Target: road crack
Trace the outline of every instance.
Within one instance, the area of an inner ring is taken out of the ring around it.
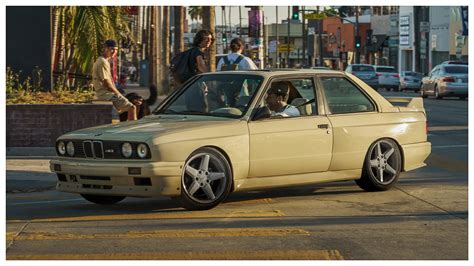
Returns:
[[[6,248],[6,252],[8,252],[8,251],[12,245],[13,245],[15,241],[20,235],[21,234],[23,233],[26,228],[31,222],[32,221],[27,221],[13,237],[11,241],[8,244]]]
[[[469,219],[455,214],[446,209],[443,208],[422,198],[421,198],[410,193],[397,186],[394,187],[394,188],[409,196],[427,204],[440,210],[446,213],[447,214],[452,216],[463,220],[466,221]]]

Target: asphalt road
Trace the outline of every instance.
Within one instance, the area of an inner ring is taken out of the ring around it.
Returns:
[[[430,260],[468,260],[468,101],[427,99],[424,104],[428,112],[430,131],[429,138],[434,148],[427,161],[428,166],[402,175],[398,184],[391,191],[372,193],[363,192],[354,182],[340,182],[320,185],[232,194],[226,202],[209,211],[188,212],[168,198],[146,199],[128,199],[116,205],[104,207],[92,204],[75,195],[57,192],[50,187],[54,185],[45,160],[7,159],[7,186],[10,190],[6,197],[6,257],[11,260],[40,259],[289,259],[399,260],[403,259]],[[415,96],[407,93],[383,93],[387,95]]]

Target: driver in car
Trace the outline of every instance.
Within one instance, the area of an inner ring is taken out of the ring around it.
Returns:
[[[271,112],[271,117],[275,116],[290,117],[300,116],[299,110],[294,106],[287,103],[289,96],[290,89],[287,82],[273,82],[270,88],[267,93],[266,100],[267,105]]]

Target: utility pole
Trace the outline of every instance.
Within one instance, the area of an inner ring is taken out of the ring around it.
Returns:
[[[239,6],[239,30],[240,28],[239,33],[239,38],[242,39],[242,17],[241,10],[242,6]]]
[[[359,6],[356,6],[355,19],[355,34],[356,38],[359,38],[360,34],[359,23]],[[355,58],[356,64],[360,64],[360,48],[356,47],[354,41],[355,54]]]
[[[324,66],[323,61],[323,43],[322,39],[323,23],[322,19],[318,20],[318,45],[319,57],[319,61],[318,66]],[[317,7],[317,11],[319,14],[320,8],[320,6]]]
[[[276,52],[275,63],[276,68],[279,68],[280,66],[279,49],[279,27],[278,10],[278,6],[276,6]]]
[[[305,55],[306,45],[306,40],[305,23],[305,17],[304,19],[305,11],[305,7],[303,4],[302,9],[302,38],[303,36],[302,45],[303,45],[302,50],[302,65],[305,65],[306,61]]]
[[[286,68],[289,68],[289,63],[290,45],[290,23],[291,17],[290,10],[290,6],[288,6],[288,10],[287,27],[287,46],[286,63]]]

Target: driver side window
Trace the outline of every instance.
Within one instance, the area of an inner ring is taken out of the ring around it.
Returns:
[[[283,118],[316,115],[317,111],[315,102],[314,83],[312,78],[302,78],[300,79],[283,79],[273,80],[266,89],[265,94],[259,106],[265,106],[270,109],[272,118]]]

